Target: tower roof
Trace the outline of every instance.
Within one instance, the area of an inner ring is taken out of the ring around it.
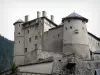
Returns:
[[[87,22],[89,22],[87,21],[89,20],[84,17],[74,12],[72,13],[66,17],[62,19],[62,23],[64,20],[71,19],[78,19],[83,20]]]
[[[24,21],[20,19],[19,19],[12,25],[15,25],[17,23],[23,23]]]

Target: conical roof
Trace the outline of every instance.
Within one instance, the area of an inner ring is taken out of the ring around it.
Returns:
[[[25,22],[23,20],[19,19],[15,22]]]
[[[78,19],[83,20],[87,22],[89,22],[87,21],[89,20],[84,17],[74,12],[72,13],[66,17],[61,20],[63,21],[67,19]]]
[[[23,23],[24,21],[20,19],[19,19],[13,24],[15,25],[17,23]]]

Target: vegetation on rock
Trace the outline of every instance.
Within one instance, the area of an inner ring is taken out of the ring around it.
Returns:
[[[13,63],[13,56],[14,46],[14,42],[10,40],[9,40],[6,38],[0,35],[0,72],[6,71],[6,70],[10,69]]]

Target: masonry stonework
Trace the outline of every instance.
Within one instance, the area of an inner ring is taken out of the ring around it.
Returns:
[[[74,12],[64,18],[62,18],[62,23],[59,25],[55,24],[53,20],[53,16],[51,20],[47,18],[46,13],[47,12],[43,12],[43,15],[44,16],[40,17],[38,12],[37,17],[37,18],[28,22],[28,15],[26,18],[27,21],[25,21],[19,20],[14,23],[15,28],[14,37],[15,42],[14,47],[14,61],[18,67],[20,65],[25,65],[39,61],[47,59],[51,59],[53,60],[52,73],[53,74],[61,74],[82,75],[92,75],[92,72],[93,74],[95,70],[93,69],[98,68],[100,68],[99,59],[100,55],[92,52],[95,51],[100,50],[100,38],[99,38],[87,31],[87,27],[86,24],[88,21],[89,20],[85,18]],[[98,61],[97,59],[98,56]]]

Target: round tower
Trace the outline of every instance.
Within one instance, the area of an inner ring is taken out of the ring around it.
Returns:
[[[67,54],[71,53],[75,53],[77,55],[81,58],[86,59],[90,59],[90,55],[88,43],[88,39],[87,35],[88,37],[86,24],[88,21],[89,20],[85,18],[78,14],[74,12],[72,13],[66,17],[62,19],[63,25],[64,23],[63,30],[63,53]]]
[[[18,20],[13,24],[15,28],[14,35],[14,61],[16,65],[20,65],[24,64],[24,32],[22,28],[22,24],[25,23],[20,19]]]

